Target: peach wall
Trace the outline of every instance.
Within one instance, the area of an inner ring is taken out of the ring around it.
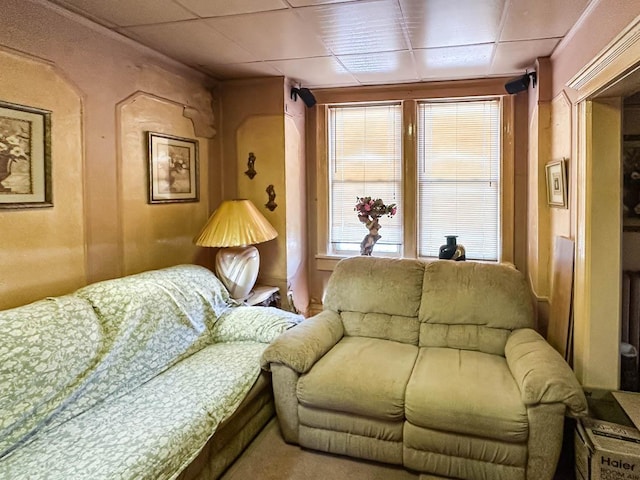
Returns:
[[[238,198],[249,198],[279,233],[276,239],[257,245],[261,255],[260,278],[261,282],[286,288],[287,252],[287,236],[286,232],[287,208],[284,168],[284,128],[283,113],[279,115],[268,115],[250,116],[239,127],[236,133],[237,137],[238,167],[237,186]],[[255,169],[257,173],[253,180],[244,174],[249,151],[256,156]],[[270,212],[265,205],[269,199],[266,189],[269,184],[274,185],[277,208]]]
[[[151,204],[147,203],[148,193],[148,159],[147,131],[198,140],[198,145],[200,185],[206,185],[209,174],[208,160],[209,156],[208,139],[196,137],[192,122],[183,116],[183,106],[172,102],[143,94],[136,94],[119,106],[120,139],[118,165],[119,206],[122,229],[122,251],[123,273],[128,274],[193,261],[198,250],[192,241],[206,222],[209,212],[209,202],[207,196],[201,196],[198,202]]]
[[[564,92],[554,98],[551,104],[550,147],[550,156],[549,161],[559,160],[564,158],[566,160],[565,165],[569,175],[575,168],[575,159],[571,159],[571,104]],[[557,236],[564,236],[569,238],[572,236],[570,210],[567,208],[550,208],[550,216],[551,230]],[[550,249],[553,251],[553,241]]]
[[[83,218],[83,169],[81,113],[81,99],[75,88],[51,65],[36,59],[0,50],[0,71],[11,72],[11,75],[0,75],[1,100],[51,111],[51,142],[53,207],[32,209],[0,210],[0,229],[3,233],[0,237],[0,308],[7,308],[23,304],[48,295],[63,294],[85,284],[85,234]]]
[[[568,159],[569,208],[565,210],[551,209],[548,216],[541,214],[544,208],[539,202],[537,211],[530,203],[529,216],[530,232],[537,232],[539,245],[547,244],[551,249],[555,238],[560,235],[576,239],[579,226],[596,214],[591,211],[578,211],[578,202],[580,193],[584,198],[588,179],[578,173],[585,172],[586,166],[578,163],[578,159],[585,157],[585,149],[591,151],[591,142],[578,136],[578,111],[577,107],[578,93],[567,86],[571,79],[593,60],[635,19],[640,11],[640,0],[601,0],[592,2],[583,16],[551,56],[551,77],[541,77],[541,86],[548,88],[550,105],[550,129],[549,136],[542,127],[530,139],[530,143],[540,146],[548,142],[549,146],[548,155],[538,154],[536,161],[538,169],[546,162],[565,155]],[[605,288],[597,284],[599,279],[590,277],[590,268],[577,267],[575,279],[576,288],[581,291],[593,282],[593,287],[586,302],[583,297],[575,307],[576,319],[574,350],[576,370],[580,380],[591,386],[608,387],[616,384],[615,372],[618,360],[616,346],[615,331],[609,322],[606,336],[597,330],[616,316],[618,299],[614,297],[611,302],[596,302],[591,300],[608,295],[614,282],[607,278]],[[541,255],[532,255],[531,251],[527,262],[541,273],[545,271],[548,279],[553,264]],[[530,188],[537,186],[538,192],[530,193],[530,199],[536,196],[540,198],[547,193],[543,182],[531,183]],[[530,121],[540,122],[540,104],[530,110]],[[595,321],[593,325],[583,325],[584,312],[591,312]],[[612,221],[616,219],[610,212],[602,217]],[[591,265],[599,259],[590,257],[585,263]],[[607,222],[597,221],[597,228],[601,230]],[[586,253],[577,245],[578,257]],[[607,182],[616,180],[600,173],[601,179],[607,177]],[[615,169],[609,168],[607,175]]]
[[[11,213],[11,229],[24,228],[33,223],[48,225],[42,243],[36,244],[19,240],[0,239],[0,252],[10,252],[18,261],[0,273],[0,291],[5,306],[15,305],[50,295],[68,292],[83,284],[119,276],[132,269],[162,266],[168,262],[208,262],[209,252],[194,249],[190,243],[210,199],[213,203],[220,198],[221,177],[201,178],[201,203],[198,214],[192,222],[174,221],[181,219],[184,212],[170,205],[164,209],[169,212],[162,226],[154,215],[145,218],[145,229],[132,230],[127,228],[132,217],[143,217],[150,208],[142,197],[131,199],[124,214],[120,204],[121,180],[139,182],[142,165],[137,164],[137,178],[119,175],[119,159],[145,162],[144,154],[129,159],[129,152],[120,151],[118,137],[123,127],[119,122],[119,105],[140,91],[174,105],[172,120],[165,125],[153,110],[148,114],[157,121],[153,126],[173,134],[185,133],[207,138],[210,143],[202,160],[217,171],[221,162],[216,153],[219,145],[213,137],[216,105],[211,93],[212,81],[203,75],[105,29],[43,1],[4,0],[0,20],[0,49],[16,53],[20,66],[9,65],[5,54],[0,59],[0,70],[13,75],[2,75],[2,82],[14,81],[14,72],[22,78],[16,89],[0,88],[0,99],[34,106],[55,107],[52,120],[54,133],[54,207],[48,211],[21,211],[0,214],[4,219]],[[132,240],[138,249],[149,254],[141,264],[126,263],[123,245]],[[23,73],[34,60],[42,65],[36,69],[42,72],[48,68],[60,78],[44,78],[41,74]],[[146,112],[132,110],[125,115],[130,126],[147,117]],[[173,131],[181,107],[190,119]],[[47,265],[53,273],[42,275],[42,265]],[[66,90],[74,90],[75,100],[69,100]],[[41,266],[36,275],[31,269],[35,262]]]
[[[589,62],[635,18],[640,10],[640,1],[601,0],[594,2],[550,58],[550,69],[548,71],[549,59],[538,59],[538,100],[530,102],[530,130],[529,155],[531,179],[529,186],[529,246],[528,263],[533,287],[539,297],[548,297],[552,262],[549,257],[556,236],[575,237],[576,189],[580,187],[577,182],[577,166],[573,158],[576,146],[573,104],[576,94],[565,84]],[[569,209],[547,208],[545,199],[544,166],[547,162],[563,157],[568,158]],[[540,175],[537,181],[532,180],[535,174]],[[535,185],[538,191],[531,189]]]
[[[238,197],[238,177],[245,170],[249,151],[238,151],[236,135],[239,127],[249,116],[272,115],[282,114],[284,101],[282,87],[283,77],[270,78],[232,81],[222,83],[218,92],[221,106],[220,121],[223,127],[221,133],[222,155],[223,162],[222,173],[222,199],[232,199]],[[264,156],[256,158],[256,169],[260,169]],[[213,209],[218,206],[212,205]]]
[[[279,232],[276,239],[257,245],[261,258],[261,265],[258,283],[277,286],[280,290],[283,308],[296,309],[304,313],[308,311],[308,297],[306,259],[306,189],[304,147],[304,106],[301,101],[293,102],[288,95],[290,87],[289,81],[283,77],[223,82],[222,87],[222,112],[223,122],[222,137],[224,164],[225,198],[249,198]],[[254,153],[256,176],[251,180],[245,173],[249,153]],[[269,185],[274,185],[276,208],[271,212],[265,205],[269,198],[266,190]],[[291,292],[293,305],[287,300]]]

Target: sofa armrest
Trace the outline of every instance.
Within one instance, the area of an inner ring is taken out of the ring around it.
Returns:
[[[524,328],[513,331],[507,340],[505,348],[505,355],[508,366],[520,389],[523,403],[528,406],[540,404],[564,403],[570,414],[574,416],[582,416],[587,414],[588,407],[584,393],[573,371],[556,350],[547,343],[545,339],[532,329]]]
[[[300,374],[305,373],[344,336],[344,330],[341,318],[337,312],[326,310],[311,318],[306,320],[284,333],[273,342],[264,352],[261,360],[262,368],[268,370],[271,363],[284,364]]]
[[[235,341],[253,341],[265,343],[269,343],[276,339],[280,334],[301,322],[304,316],[273,307],[249,306],[236,306],[228,309],[223,313],[215,324],[212,330],[213,341],[217,343]]]

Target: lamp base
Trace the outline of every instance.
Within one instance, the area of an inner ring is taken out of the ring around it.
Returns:
[[[215,261],[215,273],[225,286],[229,292],[231,297],[236,300],[244,300],[250,293],[257,279],[259,268],[260,259],[258,249],[254,246],[248,246],[244,247],[231,247],[219,249]]]

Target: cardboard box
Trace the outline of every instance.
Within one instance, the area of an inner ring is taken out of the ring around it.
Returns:
[[[640,432],[635,428],[586,417],[577,421],[575,435],[576,478],[582,480],[640,480]]]
[[[622,407],[627,416],[631,419],[635,427],[640,429],[640,393],[636,393],[620,391],[612,392],[612,395]]]

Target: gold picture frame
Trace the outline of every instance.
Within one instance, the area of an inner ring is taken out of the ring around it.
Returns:
[[[52,207],[51,152],[51,111],[0,101],[0,209],[14,209]]]
[[[199,201],[199,174],[198,141],[193,139],[152,132],[148,132],[149,182],[149,191],[148,202],[151,204],[166,203],[195,202]]]
[[[568,208],[567,193],[566,159],[564,157],[563,159],[552,161],[546,164],[545,168],[546,172],[547,198],[548,205],[552,207],[564,208]]]

